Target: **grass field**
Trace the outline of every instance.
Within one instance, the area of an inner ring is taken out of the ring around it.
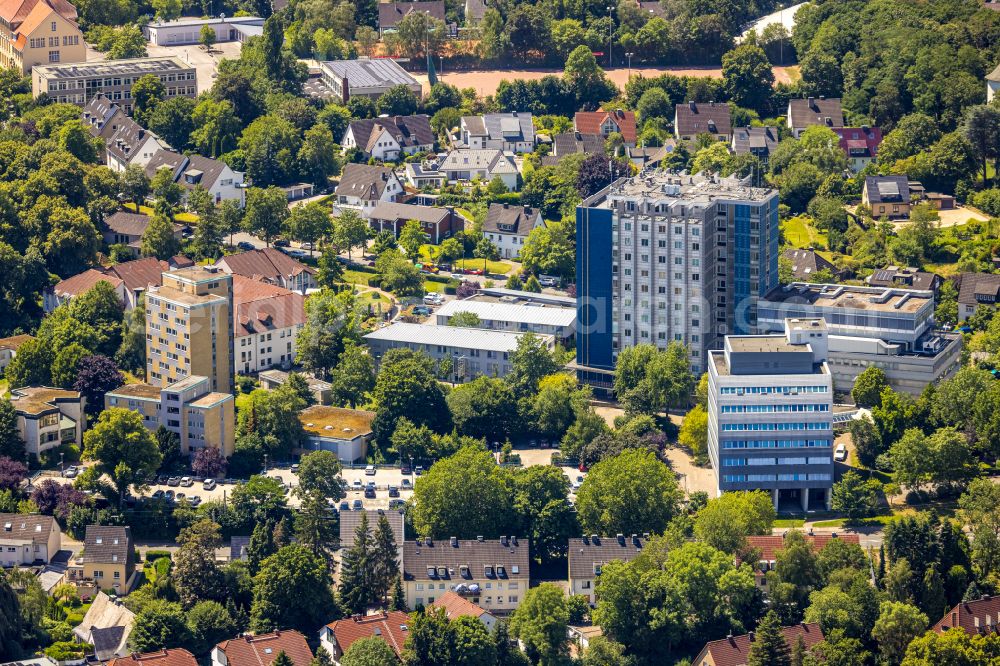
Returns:
[[[492,274],[499,274],[504,275],[512,269],[512,264],[500,261],[487,261],[486,264],[488,272]],[[456,266],[462,268],[478,269],[483,267],[483,260],[473,258],[460,260],[456,262]]]
[[[784,221],[782,228],[786,242],[790,245],[797,248],[805,248],[819,246],[826,247],[827,241],[826,235],[816,229],[812,226],[808,217],[804,216],[797,216]]]
[[[789,518],[791,519],[775,519],[773,526],[775,528],[802,528],[804,524],[804,519]]]
[[[174,214],[174,221],[182,223],[197,223],[198,217],[192,213],[184,212],[178,212]],[[141,213],[150,216],[154,214],[153,208],[141,204],[139,207]],[[125,207],[127,212],[134,212],[134,206],[130,204]]]
[[[345,270],[343,274],[342,281],[352,284],[367,286],[369,279],[375,276],[375,274],[352,270]]]

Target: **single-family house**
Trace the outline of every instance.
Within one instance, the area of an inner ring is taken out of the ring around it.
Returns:
[[[732,152],[738,155],[749,154],[758,158],[764,166],[768,166],[770,154],[775,150],[779,142],[778,127],[738,127],[733,129],[733,137],[731,145]]]
[[[731,636],[706,643],[692,663],[701,666],[746,666],[749,662],[749,656],[753,643],[757,639],[754,632],[738,636]],[[818,623],[803,623],[781,628],[782,634],[788,646],[789,654],[801,639],[807,650],[823,640],[823,634]]]
[[[17,350],[26,342],[35,338],[27,334],[21,334],[4,338],[0,338],[0,373],[6,368],[17,354]]]
[[[379,3],[378,24],[380,34],[384,35],[388,32],[395,32],[398,25],[405,17],[413,13],[423,13],[430,17],[443,22],[446,20],[444,0],[423,0],[411,2],[389,0],[391,1]]]
[[[61,547],[61,530],[53,517],[33,514],[0,513],[0,566],[6,568],[28,566],[36,564],[48,564]]]
[[[420,162],[407,162],[404,167],[405,177],[406,182],[413,187],[419,189],[439,189],[447,183],[447,175],[440,170],[438,157],[433,159],[423,160]]]
[[[860,127],[832,128],[839,138],[839,147],[846,153],[848,160],[848,166],[854,174],[860,172],[877,158],[878,149],[883,137],[880,128],[864,125]]]
[[[472,602],[467,598],[453,591],[448,591],[430,605],[434,608],[442,608],[450,621],[463,616],[472,617],[481,621],[491,633],[496,624],[498,618],[492,613]]]
[[[144,653],[131,653],[123,657],[112,659],[107,666],[198,666],[198,662],[190,652],[183,648],[172,648]]]
[[[79,392],[49,387],[19,387],[11,389],[11,402],[15,410],[19,436],[25,443],[27,453],[37,458],[42,453],[48,450],[57,448],[65,443],[74,443],[82,446],[86,420],[84,412],[85,400]]]
[[[777,552],[785,546],[786,535],[755,535],[747,537],[748,546],[750,551],[756,553],[758,558],[753,567],[757,584],[762,588],[767,588],[766,572],[777,568]],[[860,538],[858,534],[833,532],[829,534],[817,534],[807,533],[802,536],[815,554],[817,553],[833,541],[842,541],[849,544],[860,545]]]
[[[389,231],[397,238],[408,221],[413,220],[417,221],[428,238],[429,242],[436,245],[464,228],[464,220],[453,209],[391,202],[381,202],[370,212],[369,223],[376,232]]]
[[[552,156],[561,158],[571,154],[581,153],[588,154],[605,154],[605,144],[606,138],[599,133],[585,134],[578,131],[559,133],[553,137],[552,150]]]
[[[100,282],[104,281],[110,283],[122,301],[125,302],[124,285],[122,280],[116,276],[107,274],[104,270],[90,268],[78,274],[64,279],[43,291],[43,309],[46,313],[50,313],[60,305],[77,296],[84,294]]]
[[[389,611],[371,615],[356,615],[329,623],[320,630],[320,645],[333,657],[335,664],[340,664],[343,656],[350,648],[353,643],[362,639],[375,637],[385,641],[398,657],[402,656],[403,648],[408,636],[410,619],[408,614],[400,611]]]
[[[965,631],[969,636],[992,634],[1000,631],[1000,596],[986,594],[977,599],[963,601],[956,605],[932,626],[930,630],[939,634],[954,629]]]
[[[309,666],[313,658],[313,654],[304,636],[296,630],[281,630],[255,635],[244,635],[218,643],[211,651],[211,666],[270,666],[280,653],[284,653],[295,666]]]
[[[912,267],[889,266],[883,269],[878,269],[865,279],[866,284],[876,287],[885,287],[908,288],[916,290],[937,292],[943,282],[943,278],[936,273],[921,271]]]
[[[461,120],[459,134],[461,146],[473,149],[497,149],[508,152],[519,153],[530,152],[534,150],[536,139],[532,116],[531,112],[513,112],[509,113],[495,113],[478,116],[464,116]]]
[[[958,288],[958,321],[962,322],[974,315],[977,309],[982,306],[995,308],[1000,296],[1000,275],[983,273],[961,273],[955,278]]]
[[[135,572],[135,548],[130,526],[112,526],[88,525],[86,529],[83,550],[71,564],[68,569],[69,580],[92,581],[103,591],[113,590],[118,596],[126,594],[130,589]]]
[[[811,97],[793,98],[789,100],[786,114],[787,126],[797,139],[805,129],[811,126],[824,126],[832,129],[844,127],[844,120],[841,98],[828,98],[821,96],[819,97]]]
[[[135,614],[125,606],[121,599],[110,597],[100,590],[94,598],[81,623],[73,631],[74,636],[78,641],[90,644],[94,649],[94,656],[101,662],[106,662],[116,657],[122,657],[129,654],[127,643],[135,621]]]
[[[407,155],[432,151],[434,144],[434,133],[429,123],[429,117],[424,114],[407,116],[385,116],[376,118],[356,120],[350,123],[340,143],[345,148],[357,148],[363,155],[382,161],[396,161]]]
[[[513,154],[499,149],[457,149],[450,152],[438,168],[446,175],[448,182],[457,182],[470,181],[477,178],[484,182],[490,182],[495,178],[499,178],[509,191],[516,191],[519,187],[519,174]]]
[[[272,247],[225,256],[219,259],[215,265],[226,273],[262,282],[303,294],[317,286],[315,279],[315,269],[300,262],[276,248]]]
[[[464,14],[465,22],[467,27],[475,27],[481,22],[487,9],[487,0],[465,0],[464,7]]]
[[[506,258],[518,258],[531,230],[545,225],[539,210],[531,207],[495,203],[490,205],[487,215],[482,227],[482,232],[497,248],[501,257]]]
[[[335,193],[339,205],[357,208],[365,218],[369,218],[371,212],[380,201],[396,202],[404,191],[404,187],[392,169],[382,166],[350,163],[345,166]]]
[[[622,109],[589,111],[580,111],[575,114],[574,121],[575,132],[586,135],[597,135],[606,139],[613,133],[620,134],[625,144],[635,146],[637,138],[636,116],[634,111],[626,111]]]
[[[699,135],[706,134],[712,135],[716,140],[729,142],[732,136],[731,111],[728,104],[719,102],[700,103],[692,101],[683,104],[677,104],[675,108],[674,129],[676,138],[681,141],[692,142],[696,140]]]
[[[990,103],[996,95],[997,91],[1000,90],[1000,64],[986,76],[987,93],[986,102]],[[987,3],[988,5],[992,5],[996,3]],[[1000,3],[995,5],[1000,8]]]
[[[235,171],[222,160],[210,158],[195,154],[185,155],[170,150],[160,150],[145,166],[146,175],[152,179],[160,169],[165,168],[172,170],[174,182],[181,186],[185,192],[185,199],[187,193],[199,186],[207,190],[212,196],[216,204],[229,200],[237,201],[242,205],[244,201],[244,173]]]
[[[150,217],[144,214],[125,211],[118,211],[104,219],[101,229],[103,239],[106,245],[122,245],[128,247],[134,257],[140,256],[141,250],[141,241],[150,221]],[[174,237],[180,242],[184,227],[182,224],[173,223]]]
[[[162,285],[162,272],[193,265],[191,261],[180,254],[167,261],[158,260],[154,257],[147,257],[113,265],[107,268],[90,269],[61,281],[43,293],[43,307],[47,314],[66,301],[87,292],[99,282],[106,281],[112,285],[127,310],[136,307],[142,294],[150,287]]]
[[[806,282],[815,281],[815,276],[821,271],[827,271],[836,282],[840,277],[841,271],[831,262],[812,249],[787,248],[783,251],[781,256],[790,262],[793,276],[796,281],[802,281]]]
[[[892,175],[888,176],[866,176],[862,192],[862,203],[870,208],[872,216],[876,219],[884,218],[893,219],[904,219],[909,217],[911,206],[911,199],[909,182],[906,175]]]

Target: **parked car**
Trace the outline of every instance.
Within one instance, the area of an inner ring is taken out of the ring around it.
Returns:
[[[158,489],[152,494],[152,498],[155,499],[160,499],[164,498],[164,492],[162,489]]]
[[[339,507],[340,511],[349,511],[350,509],[350,502],[349,502],[345,500],[340,503]]]
[[[189,498],[189,503],[192,508],[199,506],[202,501],[201,496],[194,495]]]
[[[237,248],[246,251],[251,251],[256,249],[256,246],[252,243],[245,241],[241,241],[237,243]]]
[[[299,470],[299,464],[296,463],[291,465],[290,470],[293,474],[298,474]]]
[[[78,474],[78,469],[74,466],[65,469],[62,475],[66,478],[75,478]]]
[[[298,259],[302,259],[307,256],[306,252],[299,249],[287,249],[283,250],[287,255],[293,258]]]
[[[388,506],[390,510],[397,510],[405,508],[405,501],[401,499],[390,499]]]
[[[416,476],[422,475],[425,471],[423,467],[424,466],[419,466],[419,465],[415,467],[414,472]]]
[[[280,238],[273,241],[273,245],[278,248],[283,248],[290,247],[290,241]]]
[[[436,292],[431,292],[424,295],[423,300],[424,303],[430,305],[439,305],[443,303],[443,299],[441,295]]]
[[[175,477],[170,477],[167,482],[167,485],[171,487],[176,487],[180,485],[180,477],[173,476]]]
[[[315,248],[314,244],[311,242],[304,242],[300,244],[301,249],[306,250],[314,250]]]
[[[841,462],[846,461],[848,453],[845,444],[839,444],[835,450],[834,456],[834,460]]]
[[[186,494],[182,492],[176,492],[175,497],[176,501],[180,501],[186,499]]]
[[[411,469],[409,465],[407,464],[401,464],[400,469],[400,473],[403,475],[408,475],[411,473]]]
[[[355,499],[352,504],[352,506],[353,510],[358,511],[363,510],[364,507],[363,502],[361,499]]]
[[[217,483],[215,479],[205,479],[202,485],[205,491],[211,491],[216,487]]]
[[[365,487],[364,493],[364,497],[368,499],[376,499],[376,491],[374,487]]]
[[[546,287],[554,287],[558,286],[559,282],[558,278],[554,276],[544,275],[539,275],[538,280],[540,285]]]
[[[180,487],[189,487],[193,486],[193,482],[192,478],[188,476],[185,476],[180,479]]]
[[[167,490],[164,494],[164,499],[168,501],[169,502],[173,502],[174,500],[174,491],[172,490]]]
[[[156,483],[163,485],[167,484],[167,483],[169,479],[169,475],[159,475],[156,479]]]
[[[364,472],[366,476],[374,476],[376,473],[376,467],[373,465],[367,465]]]
[[[577,476],[575,480],[571,484],[571,488],[574,490],[578,490],[581,486],[584,480],[584,476]]]
[[[401,485],[403,489],[412,490],[413,486],[410,479],[408,478],[403,478],[401,484]]]
[[[388,496],[391,498],[396,498],[400,497],[400,491],[398,487],[391,484],[388,488]]]
[[[360,479],[354,479],[351,483],[351,487],[352,491],[360,491],[362,488],[362,483]]]

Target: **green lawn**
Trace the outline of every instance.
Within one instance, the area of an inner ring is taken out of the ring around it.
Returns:
[[[353,270],[345,270],[343,274],[342,281],[347,283],[365,286],[368,286],[368,280],[377,274]]]
[[[826,235],[821,232],[811,225],[810,220],[807,216],[798,216],[783,221],[782,228],[785,239],[788,244],[797,248],[805,248],[819,246],[826,247],[827,243]]]
[[[178,212],[174,214],[174,219],[176,222],[187,223],[197,223],[198,219],[197,215],[186,212]],[[154,210],[150,206],[140,205],[139,208],[141,213],[147,215],[154,215]],[[134,206],[130,204],[125,206],[126,211],[130,212],[134,212]]]
[[[804,519],[788,518],[786,519],[775,519],[773,526],[775,528],[801,528],[804,524]]]
[[[512,269],[512,264],[500,261],[487,261],[486,264],[488,273],[504,275]],[[455,265],[460,268],[481,269],[483,266],[483,259],[465,259],[457,261]]]
[[[73,608],[65,608],[67,615],[66,622],[72,627],[79,625],[83,620],[84,616],[91,606],[91,603],[82,603],[79,607]]]
[[[426,292],[433,292],[444,293],[446,285],[445,283],[438,282],[434,281],[426,280],[424,282],[424,287]]]

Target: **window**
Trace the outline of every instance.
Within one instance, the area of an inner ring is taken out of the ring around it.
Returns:
[[[50,30],[54,33],[57,29],[57,22],[53,20],[50,24]]]
[[[51,63],[60,63],[60,53],[57,49],[53,51],[49,51],[48,56],[48,61]]]

